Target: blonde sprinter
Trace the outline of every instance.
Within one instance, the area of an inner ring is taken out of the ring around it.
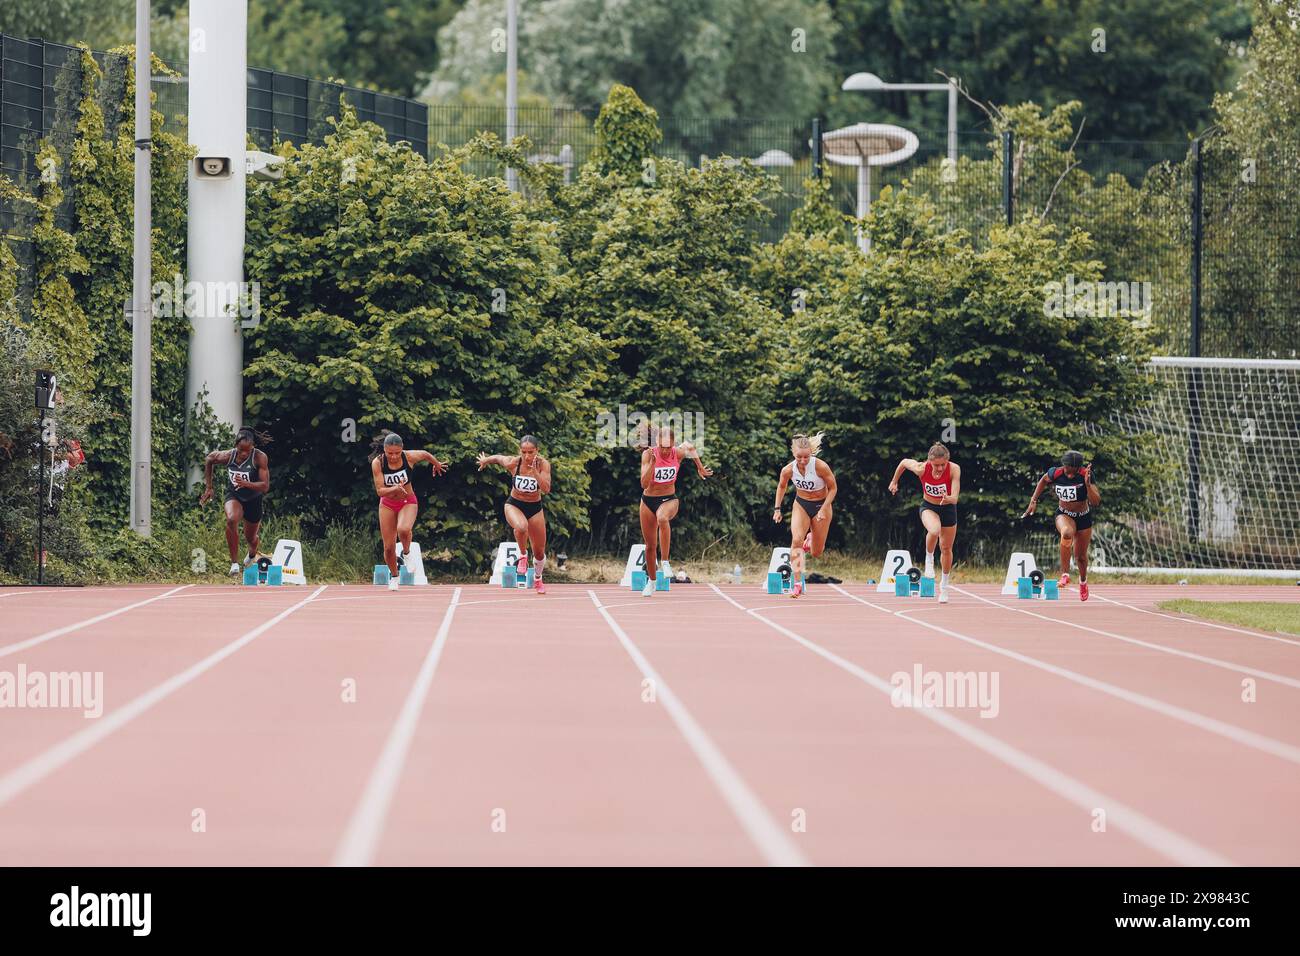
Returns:
[[[923,497],[919,513],[926,532],[926,552],[924,576],[934,577],[934,550],[937,543],[941,551],[942,571],[939,592],[939,603],[947,603],[952,560],[952,550],[957,528],[957,505],[960,493],[961,468],[951,461],[948,449],[942,443],[935,443],[930,449],[925,462],[907,458],[900,460],[889,486],[890,494],[897,494],[899,478],[905,470],[914,473],[921,482]]]
[[[791,562],[793,579],[791,598],[801,597],[806,552],[817,557],[823,552],[832,517],[832,504],[837,492],[835,476],[830,467],[818,457],[824,435],[820,433],[812,436],[795,435],[791,442],[792,461],[783,468],[779,477],[772,520],[778,524],[782,519],[782,505],[788,483],[795,486],[795,503],[791,518]]]

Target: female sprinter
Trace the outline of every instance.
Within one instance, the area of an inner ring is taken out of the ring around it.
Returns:
[[[957,503],[959,499],[961,468],[950,460],[949,450],[942,443],[936,443],[930,448],[926,462],[905,458],[900,461],[889,486],[890,494],[897,494],[901,474],[906,470],[915,473],[922,484],[923,498],[919,513],[926,532],[924,576],[932,578],[934,573],[934,549],[937,542],[941,550],[942,576],[939,589],[939,603],[947,603],[952,563],[952,550],[957,528]]]
[[[234,576],[240,572],[238,557],[239,525],[242,520],[247,553],[243,562],[244,566],[251,564],[258,554],[264,497],[269,490],[269,460],[267,455],[256,446],[270,440],[268,436],[244,425],[239,429],[234,450],[210,452],[205,458],[205,487],[200,497],[200,504],[206,504],[213,496],[213,466],[225,464],[228,472],[223,497],[226,520],[225,531],[231,562],[229,574]]]
[[[384,546],[384,559],[390,571],[389,590],[399,590],[400,578],[399,562],[396,551],[396,542],[400,538],[404,555],[410,553],[412,530],[418,511],[418,500],[412,488],[413,466],[422,462],[430,462],[434,476],[444,473],[447,466],[428,451],[420,450],[404,451],[402,437],[385,429],[371,444],[371,470],[376,491],[379,497],[379,523]]]
[[[836,480],[829,466],[817,457],[824,436],[820,433],[812,436],[796,434],[790,443],[794,460],[781,470],[777,488],[773,519],[778,524],[782,518],[782,505],[788,482],[795,486],[795,505],[791,519],[791,562],[793,581],[790,597],[797,598],[801,595],[806,551],[817,557],[823,552],[832,517],[832,504],[837,492]]]
[[[675,487],[681,464],[688,459],[695,459],[697,473],[703,480],[714,473],[704,465],[694,445],[688,441],[676,446],[674,430],[668,426],[658,429],[653,445],[642,452],[641,463],[641,483],[643,490],[639,510],[640,523],[645,545],[645,564],[647,581],[641,595],[648,597],[654,595],[657,569],[657,554],[662,556],[665,575],[672,576],[669,562],[671,538],[671,522],[680,509]]]
[[[532,545],[534,573],[534,588],[538,594],[545,594],[543,579],[546,550],[546,523],[541,498],[551,490],[551,464],[538,454],[537,439],[526,434],[519,442],[519,452],[517,456],[479,454],[477,460],[480,471],[488,465],[498,465],[513,473],[511,493],[504,506],[504,517],[513,531],[520,555],[517,566],[517,573],[522,580],[527,574],[529,541]]]
[[[1100,494],[1092,480],[1090,466],[1085,466],[1083,455],[1079,451],[1069,450],[1062,456],[1061,465],[1050,468],[1038,481],[1028,506],[1022,518],[1034,514],[1037,502],[1048,484],[1052,484],[1059,504],[1054,523],[1060,536],[1060,559],[1062,572],[1058,583],[1061,588],[1068,587],[1070,557],[1073,552],[1079,571],[1079,597],[1085,602],[1088,598],[1087,572],[1088,564],[1087,554],[1092,532],[1092,508],[1100,503]]]

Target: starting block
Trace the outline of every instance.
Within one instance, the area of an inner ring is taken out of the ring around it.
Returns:
[[[391,576],[387,565],[381,564],[374,566],[373,579],[373,584],[377,586],[387,586]]]
[[[1036,599],[1059,600],[1059,594],[1058,583],[1054,580],[1048,581],[1041,570],[1035,569],[1028,576],[1020,577],[1017,581],[1017,598],[1022,599]]]
[[[670,591],[670,580],[661,569],[657,569],[656,573],[655,588],[656,591]]]
[[[792,567],[788,564],[782,564],[774,571],[769,571],[767,579],[766,590],[768,594],[782,594],[791,592],[793,584],[792,578],[793,574]],[[800,580],[803,590],[807,590],[806,579],[801,575]]]
[[[905,574],[896,574],[894,582],[894,592],[897,597],[909,597],[934,598],[936,593],[936,583],[934,577],[924,577],[920,568],[913,566],[908,568]]]
[[[516,567],[509,566],[502,569],[501,574],[501,587],[506,588],[521,588],[532,589],[534,585],[534,569],[530,567],[527,571],[524,579],[519,578]]]
[[[244,568],[242,581],[245,586],[256,586],[260,584],[265,584],[269,586],[283,586],[283,565],[273,564],[270,557],[262,555],[253,563]]]
[[[643,570],[633,570],[630,575],[630,588],[634,591],[641,591],[646,586],[647,580],[647,573]]]

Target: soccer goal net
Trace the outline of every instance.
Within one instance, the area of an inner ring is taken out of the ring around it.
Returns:
[[[1135,514],[1107,515],[1094,534],[1092,560],[1097,571],[1130,572],[1160,571],[1293,577],[1300,571],[1300,379],[1300,361],[1162,357],[1153,359],[1146,371],[1157,385],[1155,400],[1145,409],[1117,412],[1111,425],[1146,445],[1160,464],[1150,498]]]

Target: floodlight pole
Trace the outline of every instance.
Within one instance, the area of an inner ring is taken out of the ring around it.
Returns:
[[[506,0],[507,25],[506,114],[506,143],[512,143],[517,134],[517,119],[518,101],[517,78],[517,12],[518,0]],[[514,168],[508,167],[506,171],[507,186],[512,192],[519,189],[518,174]]]
[[[151,536],[151,418],[152,396],[151,203],[151,65],[150,0],[136,0],[134,202],[133,277],[131,317],[132,329],[130,520],[132,528],[143,537]]]

